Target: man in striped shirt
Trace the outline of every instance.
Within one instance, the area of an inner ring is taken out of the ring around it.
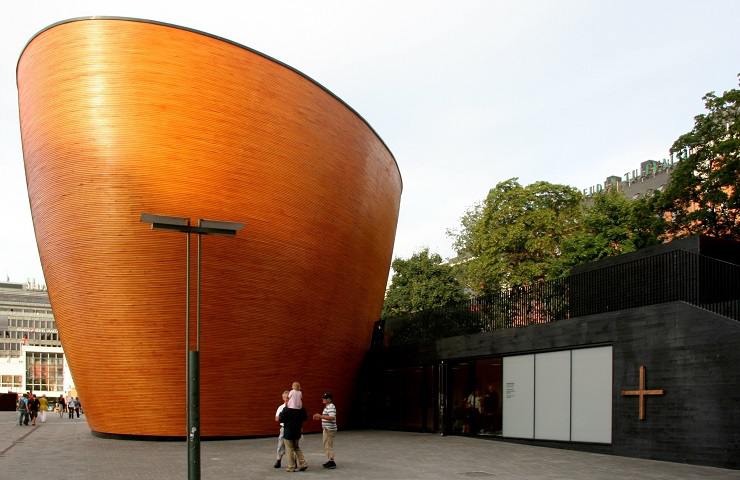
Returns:
[[[322,424],[322,430],[323,446],[328,458],[327,462],[323,464],[324,468],[332,469],[336,468],[333,444],[335,435],[337,430],[336,413],[336,408],[333,402],[333,395],[329,392],[325,392],[322,397],[322,401],[325,406],[322,414],[317,413],[313,415],[313,420],[321,420]]]

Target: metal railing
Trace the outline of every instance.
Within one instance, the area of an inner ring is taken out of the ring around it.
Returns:
[[[444,307],[391,317],[383,321],[382,342],[376,331],[374,345],[392,346],[427,342],[446,337],[540,324],[571,318],[674,301],[684,301],[721,315],[740,321],[740,266],[683,250],[675,250],[649,257],[572,275],[561,279],[537,282],[533,285],[514,287],[496,294],[474,298]]]

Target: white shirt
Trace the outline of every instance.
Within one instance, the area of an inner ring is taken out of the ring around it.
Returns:
[[[281,412],[282,412],[286,405],[283,403],[278,407],[276,412],[275,417],[278,418]],[[279,425],[284,426],[284,423],[282,422],[279,423],[281,424]]]

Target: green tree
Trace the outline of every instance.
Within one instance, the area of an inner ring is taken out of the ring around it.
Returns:
[[[467,260],[458,266],[465,285],[476,293],[494,292],[515,285],[527,285],[543,279],[559,276],[558,268],[562,242],[580,228],[583,213],[581,206],[582,195],[573,187],[540,181],[524,187],[514,178],[499,183],[491,190],[483,203],[472,208],[462,217],[460,231],[448,232],[454,239],[454,244],[460,258]]]
[[[453,274],[452,269],[449,265],[443,263],[442,257],[437,254],[430,254],[428,249],[424,249],[412,255],[409,259],[396,258],[392,263],[394,273],[386,295],[382,313],[383,318],[396,315],[420,311],[442,306],[461,301],[466,298],[460,285]]]
[[[669,183],[661,196],[658,211],[668,217],[667,238],[673,238],[699,234],[717,237],[740,239],[740,141],[740,89],[731,89],[719,97],[712,91],[703,97],[707,112],[696,116],[693,129],[676,140],[671,149],[672,153],[677,155],[680,161],[674,169]]]
[[[662,230],[662,218],[654,212],[653,203],[656,197],[650,196],[631,201],[615,189],[593,195],[590,202],[585,203],[581,227],[563,241],[562,252],[559,263],[552,273],[566,275],[572,267],[583,263],[595,261],[605,257],[628,253],[649,245],[659,243],[658,235]]]
[[[653,193],[632,201],[632,208],[631,212],[633,236],[633,242],[637,250],[645,247],[661,243],[661,239],[666,229],[666,223],[663,213],[659,212],[657,207],[662,201],[662,196],[661,192],[657,191]]]

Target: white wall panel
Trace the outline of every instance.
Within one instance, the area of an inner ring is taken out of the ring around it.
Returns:
[[[571,351],[566,351],[535,354],[535,431],[534,435],[536,439],[569,441],[571,422],[570,416],[571,386],[570,370],[571,366]]]
[[[533,438],[534,428],[534,355],[519,355],[521,356],[504,357],[503,364],[503,436],[518,438]]]
[[[584,442],[611,443],[612,417],[612,346],[572,350],[572,399],[571,440]]]

